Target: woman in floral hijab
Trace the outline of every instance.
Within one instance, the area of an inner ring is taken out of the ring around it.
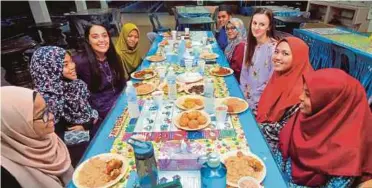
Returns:
[[[247,33],[246,29],[244,25],[243,21],[237,18],[233,18],[227,23],[226,27],[226,31],[228,38],[228,45],[225,50],[225,55],[230,63],[230,67],[234,70],[234,74],[238,82],[239,82],[242,65],[244,58],[244,51],[246,43]]]
[[[32,57],[30,65],[30,71],[34,82],[35,88],[43,97],[47,102],[49,110],[54,113],[56,124],[64,124],[65,126],[56,127],[56,132],[60,137],[64,134],[65,130],[89,130],[94,122],[98,117],[97,111],[91,108],[88,100],[89,96],[89,92],[85,83],[81,80],[76,78],[75,63],[71,61],[71,56],[64,49],[53,46],[45,46],[47,47],[42,47],[35,51]]]

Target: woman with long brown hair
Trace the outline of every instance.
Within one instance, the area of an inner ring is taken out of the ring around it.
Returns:
[[[249,32],[248,33],[246,50],[245,51],[245,56],[242,67],[240,78],[240,86],[243,92],[245,97],[254,113],[255,113],[257,108],[258,102],[262,93],[265,88],[268,81],[273,71],[271,60],[272,55],[275,49],[276,41],[274,38],[274,33],[273,14],[271,10],[267,9],[257,9],[254,14],[251,20]]]

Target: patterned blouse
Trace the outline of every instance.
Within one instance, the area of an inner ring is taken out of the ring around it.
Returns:
[[[291,163],[291,159],[289,158],[288,160],[284,161],[281,153],[279,150],[275,149],[273,152],[274,156],[274,158],[279,166],[283,173],[284,178],[288,180],[289,186],[291,188],[310,188],[306,186],[304,186],[298,185],[294,183],[291,175],[292,173]],[[347,188],[351,187],[355,179],[354,177],[334,176],[330,176],[326,184],[322,186],[319,187],[322,188]]]
[[[273,72],[272,60],[272,55],[275,49],[276,43],[271,40],[261,45],[257,45],[252,58],[252,65],[248,66],[243,62],[240,78],[240,86],[249,105],[252,110],[256,111],[259,100]]]

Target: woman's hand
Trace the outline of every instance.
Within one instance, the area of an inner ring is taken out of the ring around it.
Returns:
[[[84,127],[81,125],[74,125],[73,127],[69,127],[68,130],[71,131],[84,131]]]

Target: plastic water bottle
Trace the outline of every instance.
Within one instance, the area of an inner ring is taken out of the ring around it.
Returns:
[[[208,157],[207,162],[204,163],[200,171],[201,175],[201,187],[204,188],[225,188],[226,186],[226,177],[227,171],[226,166],[222,163],[220,162],[220,158],[218,154],[214,153],[211,153]]]
[[[140,114],[139,110],[139,106],[138,104],[136,90],[133,85],[132,81],[128,81],[127,84],[126,92],[128,107],[129,117],[132,118],[138,118]]]
[[[213,80],[211,78],[207,78],[204,85],[204,89],[205,103],[205,111],[210,114],[213,114],[214,112],[214,89]]]
[[[168,91],[168,99],[171,100],[176,100],[177,96],[177,91],[176,80],[176,76],[174,72],[172,67],[170,67],[168,73],[167,77]]]
[[[186,45],[185,40],[181,40],[179,45],[178,48],[178,62],[181,62],[183,60],[186,50]]]

